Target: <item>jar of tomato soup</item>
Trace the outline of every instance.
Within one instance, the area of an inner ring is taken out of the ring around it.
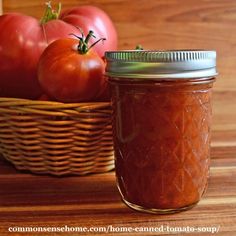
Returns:
[[[197,204],[206,189],[209,175],[209,170],[211,113],[211,93],[216,74],[216,52],[200,50],[180,51],[118,51],[106,53],[107,66],[106,70],[112,94],[113,118],[113,129],[115,156],[115,165],[118,188],[124,202],[130,207],[140,211],[163,214],[176,212],[188,209]]]

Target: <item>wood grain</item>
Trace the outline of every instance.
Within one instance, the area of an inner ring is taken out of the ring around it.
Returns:
[[[177,0],[161,0],[157,1],[153,0],[148,1],[142,0],[131,1],[125,0],[114,0],[110,1],[104,0],[60,0],[64,8],[68,8],[74,6],[88,4],[92,4],[99,7],[108,13],[114,22],[119,34],[119,49],[132,49],[138,44],[142,44],[144,48],[151,49],[169,49],[196,48],[213,49],[217,50],[218,56],[218,67],[219,75],[215,84],[214,93],[213,111],[215,116],[213,122],[213,130],[231,129],[235,128],[236,113],[234,107],[236,103],[236,33],[235,29],[236,19],[236,1],[232,0],[199,0],[196,4],[196,0],[182,0],[181,2]],[[20,1],[16,0],[3,0],[3,8],[5,13],[8,12],[17,11],[40,18],[43,13],[44,0],[37,0],[33,1],[29,0]],[[55,5],[59,0],[55,0]]]
[[[182,0],[181,2],[177,0],[161,0],[157,1],[153,0],[148,1],[144,0],[129,1],[127,0],[114,0],[110,1],[104,0],[60,0],[65,8],[78,5],[91,4],[98,6],[108,13],[116,25],[119,35],[119,49],[133,49],[139,42],[144,48],[151,49],[167,49],[196,48],[213,49],[217,50],[219,59],[218,66],[220,75],[215,87],[215,91],[236,91],[235,81],[236,41],[236,33],[235,29],[236,17],[236,1],[232,0],[220,1],[222,0],[199,0],[197,3],[193,0]],[[33,1],[29,0],[20,1],[16,0],[3,0],[3,6],[4,12],[17,11],[35,16],[40,18],[43,13],[44,0],[37,0]],[[59,0],[52,2],[57,3]]]
[[[199,204],[191,210],[173,215],[161,216],[137,213],[124,205],[121,201],[115,183],[115,177],[113,172],[105,174],[82,177],[74,177],[58,178],[46,176],[39,176],[18,172],[8,163],[0,158],[0,235],[8,235],[7,230],[9,226],[66,226],[131,226],[156,227],[161,225],[178,226],[221,226],[218,235],[236,236],[236,111],[235,107],[236,101],[236,33],[235,29],[236,21],[236,0],[182,0],[148,0],[138,0],[134,1],[124,0],[60,0],[65,8],[78,5],[90,4],[98,6],[107,12],[114,22],[119,34],[119,49],[133,49],[137,44],[141,44],[148,49],[170,49],[194,48],[213,49],[217,50],[219,75],[214,89],[213,106],[212,160],[211,175],[208,190]],[[40,18],[43,12],[44,0],[3,0],[3,9],[5,13],[17,11]],[[118,235],[110,233],[108,235]],[[137,235],[133,233],[128,235]]]
[[[127,207],[121,202],[119,194],[115,184],[115,177],[113,172],[108,173],[82,177],[72,177],[60,178],[45,176],[39,176],[18,172],[8,163],[0,158],[0,235],[7,234],[8,227],[13,226],[51,226],[58,227],[60,226],[95,227],[112,225],[114,227],[157,227],[162,225],[177,226],[188,226],[192,227],[203,226],[220,226],[220,232],[216,235],[235,235],[236,231],[236,158],[232,158],[236,150],[235,145],[230,152],[222,152],[221,148],[214,147],[212,150],[212,160],[211,175],[207,192],[197,206],[188,211],[172,215],[165,215],[161,216],[135,212]],[[94,233],[93,235],[101,235],[101,233]],[[110,232],[105,235],[115,235]],[[137,235],[134,232],[127,235]],[[69,235],[79,235],[70,233]],[[16,235],[12,233],[8,235]]]

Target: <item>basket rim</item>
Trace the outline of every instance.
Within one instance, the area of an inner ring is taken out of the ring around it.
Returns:
[[[80,114],[84,114],[85,115],[93,112],[97,114],[105,114],[111,112],[111,102],[94,102],[72,103],[65,103],[54,101],[45,101],[35,100],[16,98],[12,98],[0,97],[0,113],[5,114],[10,113],[15,114],[16,111],[26,114],[30,114],[30,113],[34,114],[52,116],[56,115],[61,116],[72,116]]]
[[[23,105],[28,105],[32,104],[41,105],[55,105],[70,106],[74,107],[73,106],[77,107],[80,106],[90,106],[95,104],[104,105],[110,105],[111,103],[110,101],[104,102],[99,101],[97,102],[81,102],[67,103],[56,101],[49,101],[35,100],[22,98],[4,97],[0,97],[0,102],[3,103],[12,102],[17,102]]]

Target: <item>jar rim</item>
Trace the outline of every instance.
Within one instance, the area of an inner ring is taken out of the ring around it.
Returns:
[[[107,61],[106,71],[105,75],[113,77],[138,78],[156,78],[154,79],[173,78],[183,79],[190,78],[209,77],[213,77],[218,74],[216,70],[216,51],[202,50],[168,50],[164,51],[152,50],[122,50],[120,51],[109,51],[105,53],[105,57]]]

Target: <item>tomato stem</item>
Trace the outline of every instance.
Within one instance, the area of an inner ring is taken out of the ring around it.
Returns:
[[[88,50],[94,46],[99,42],[102,41],[102,42],[107,39],[103,38],[100,38],[100,39],[93,43],[88,49]]]
[[[77,27],[80,31],[81,33],[81,37],[78,36],[72,33],[73,34],[69,34],[75,36],[78,40],[79,38],[79,44],[77,49],[80,54],[86,54],[91,48],[95,46],[98,42],[106,40],[105,38],[101,38],[99,39],[91,45],[89,47],[89,42],[91,38],[91,37],[96,38],[93,31],[91,29],[89,32],[87,36],[85,37],[83,32],[82,29],[81,29]]]
[[[138,44],[135,49],[136,50],[143,50],[143,49],[142,45]]]
[[[59,3],[56,10],[53,9],[51,3],[51,1],[47,2],[46,3],[46,8],[44,14],[44,15],[41,19],[40,23],[43,24],[47,23],[48,21],[58,19],[61,11],[61,3]]]

